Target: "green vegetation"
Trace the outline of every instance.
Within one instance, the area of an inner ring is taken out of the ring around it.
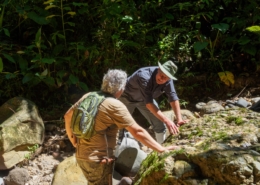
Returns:
[[[4,102],[8,99],[19,95],[32,100],[42,106],[69,102],[67,98],[71,90],[82,92],[99,89],[102,76],[109,68],[122,68],[130,74],[139,67],[151,65],[157,65],[158,60],[162,61],[172,57],[178,64],[178,78],[189,76],[197,77],[198,71],[210,73],[210,79],[214,79],[219,72],[235,70],[239,64],[249,68],[253,66],[252,71],[259,65],[259,46],[260,42],[259,31],[259,4],[257,0],[247,1],[209,1],[205,0],[187,1],[162,0],[158,1],[128,1],[124,0],[112,1],[78,1],[50,0],[46,1],[18,0],[3,0],[0,4],[0,103]],[[180,88],[180,93],[200,87],[201,84],[194,83]],[[204,85],[208,79],[201,80]],[[217,86],[221,82],[215,79]],[[206,86],[207,91],[212,90]],[[184,107],[187,101],[183,101]]]
[[[39,145],[37,144],[33,145],[35,146],[29,147],[28,145],[29,154],[28,154],[24,156],[26,160],[30,160],[30,159],[35,152],[39,147]]]
[[[137,175],[141,177],[136,179],[138,179],[138,181],[134,183],[136,185],[140,184],[143,178],[154,172],[158,172],[159,171],[164,167],[165,163],[165,159],[169,157],[173,157],[177,154],[180,154],[185,153],[184,149],[179,149],[181,150],[174,150],[166,153],[160,154],[156,153],[158,152],[153,152],[149,154],[147,158],[142,162],[141,167]],[[165,175],[161,180],[161,182],[166,181],[169,176]]]
[[[237,125],[242,125],[243,123],[242,117],[238,116],[239,117],[234,116],[230,116],[225,119],[227,119],[227,123],[232,123],[233,122]]]

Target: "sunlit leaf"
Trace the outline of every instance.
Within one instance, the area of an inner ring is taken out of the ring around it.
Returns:
[[[260,34],[260,26],[252,26],[245,29],[248,30],[248,31]]]
[[[48,5],[50,6],[46,6],[45,9],[45,10],[49,10],[49,9],[57,7],[56,5]]]
[[[48,69],[45,69],[41,74],[41,76],[47,76],[48,72]]]
[[[230,86],[234,84],[234,77],[233,73],[229,72],[230,71],[226,71],[224,72],[219,72],[218,74],[220,78],[220,80],[226,84],[228,86]]]
[[[82,73],[82,74],[85,78],[86,76],[86,72],[83,68]]]
[[[54,2],[56,0],[49,0],[47,1],[46,1],[42,4],[50,4]]]
[[[66,13],[72,16],[76,15],[76,12],[68,12]]]
[[[17,51],[17,54],[24,54],[26,52],[22,51]]]
[[[131,16],[127,16],[127,15],[123,17],[122,16],[122,21],[129,22],[133,21],[133,18]]]
[[[49,19],[56,16],[60,16],[58,15],[50,15],[45,18],[48,19]]]

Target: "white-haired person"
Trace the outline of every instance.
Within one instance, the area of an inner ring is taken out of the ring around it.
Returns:
[[[112,180],[112,174],[114,158],[113,150],[115,149],[118,130],[121,129],[125,129],[131,133],[138,141],[150,148],[158,152],[163,152],[176,149],[176,146],[169,146],[165,147],[161,145],[152,138],[149,133],[135,122],[125,105],[120,101],[118,99],[124,91],[127,78],[126,72],[116,69],[109,70],[104,76],[102,82],[101,91],[111,95],[111,97],[107,97],[100,105],[95,119],[95,130],[97,133],[89,139],[79,139],[74,136],[71,129],[71,120],[74,108],[88,96],[88,94],[86,94],[68,110],[64,116],[65,120],[65,126],[68,137],[74,147],[76,147],[76,158],[79,165],[88,181],[88,185],[109,185]],[[121,184],[127,183],[124,180]]]

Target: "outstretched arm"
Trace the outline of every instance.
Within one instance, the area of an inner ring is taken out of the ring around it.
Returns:
[[[170,102],[170,104],[175,114],[177,122],[177,126],[181,126],[181,125],[186,123],[190,120],[183,120],[182,117],[180,109],[180,105],[178,100]]]
[[[170,150],[179,149],[179,147],[177,146],[171,146],[165,147],[161,145],[151,137],[151,135],[143,128],[136,123],[135,123],[132,125],[125,128],[134,136],[135,140],[136,139],[148,147],[156,151],[161,153],[162,152],[166,152]]]
[[[148,103],[150,104],[146,104],[147,109],[151,112],[160,120],[165,123],[168,129],[171,134],[178,134],[179,132],[179,131],[178,127],[174,124],[173,120],[171,120],[164,115],[153,103]]]

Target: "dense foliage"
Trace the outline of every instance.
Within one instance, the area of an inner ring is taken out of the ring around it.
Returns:
[[[110,68],[122,68],[130,74],[140,66],[157,65],[157,61],[162,61],[168,58],[173,58],[179,66],[178,76],[199,72],[210,72],[217,73],[223,71],[255,71],[259,65],[260,53],[258,49],[260,44],[260,37],[246,28],[256,25],[260,25],[260,0],[221,0],[217,1],[209,0],[184,1],[166,0],[105,0],[101,1],[79,0],[70,1],[64,0],[50,0],[46,1],[34,0],[2,0],[0,6],[0,104],[10,98],[19,95],[47,104],[67,101],[67,94],[72,88],[86,91],[99,88],[103,74]]]

